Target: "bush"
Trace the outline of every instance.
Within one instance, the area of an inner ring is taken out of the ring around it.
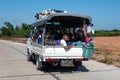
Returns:
[[[30,33],[31,27],[32,26],[25,23],[22,23],[20,27],[16,26],[15,28],[11,23],[7,22],[5,22],[4,24],[5,26],[1,28],[2,33],[1,33],[0,37],[1,36],[5,37],[3,36],[8,37],[25,37],[25,35]]]
[[[0,32],[0,37],[2,37],[2,34]]]
[[[5,22],[4,25],[5,26],[0,29],[2,31],[2,35],[1,33],[0,36],[13,37],[25,37],[25,35],[30,33],[31,27],[32,26],[25,23],[22,23],[20,27],[16,26],[17,27],[13,26],[10,22]],[[114,29],[112,30],[97,30],[95,31],[95,35],[93,35],[97,37],[100,36],[120,36],[120,30]]]
[[[100,36],[120,36],[120,30],[112,29],[114,30],[97,30],[95,31],[95,35],[93,35],[97,37]]]
[[[104,59],[103,59],[99,61],[107,64],[112,64],[112,59],[111,59],[106,55],[104,55]]]

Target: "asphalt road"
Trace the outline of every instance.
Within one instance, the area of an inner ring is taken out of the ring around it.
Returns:
[[[27,62],[26,57],[26,46],[25,44],[12,42],[0,40],[0,80],[120,80],[120,68],[115,67],[110,65],[108,65],[94,61],[92,60],[83,62],[83,65],[85,66],[78,68],[80,69],[66,68],[57,68],[49,67],[47,70],[43,71],[37,71],[35,65],[31,62]]]

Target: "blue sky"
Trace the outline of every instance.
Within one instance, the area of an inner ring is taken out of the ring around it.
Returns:
[[[42,10],[54,8],[54,9],[67,10],[68,12],[77,13],[83,14],[91,16],[93,20],[95,30],[96,29],[112,29],[117,28],[115,29],[120,29],[120,0],[0,0],[0,26],[3,26],[3,23],[6,21],[8,21],[15,25],[19,25],[23,22],[30,24],[34,22],[35,20],[34,15],[37,13],[42,11]]]

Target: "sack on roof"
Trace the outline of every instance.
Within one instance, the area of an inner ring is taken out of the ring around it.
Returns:
[[[58,13],[67,13],[67,11],[57,10],[53,9],[49,9],[47,10],[43,10],[43,12],[39,13],[38,13],[35,15],[36,19],[39,19],[51,14]]]

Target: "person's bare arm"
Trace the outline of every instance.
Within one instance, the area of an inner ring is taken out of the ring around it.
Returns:
[[[65,49],[68,49],[76,45],[72,44],[68,46],[64,46]]]
[[[84,36],[87,37],[87,25],[85,24],[83,25],[84,31]]]

